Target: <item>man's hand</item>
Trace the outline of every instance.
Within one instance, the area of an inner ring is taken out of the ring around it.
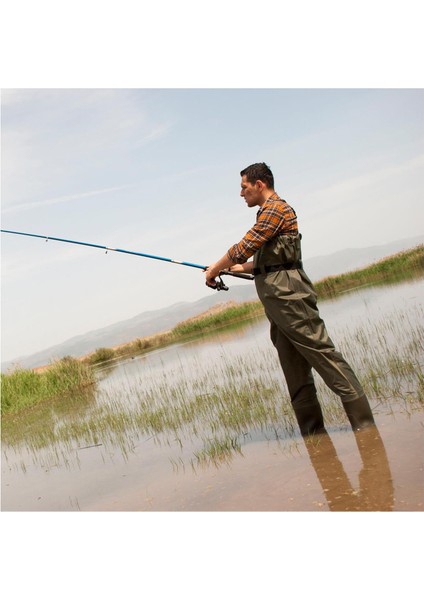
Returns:
[[[253,265],[253,261],[240,264],[236,264],[226,255],[205,269],[206,284],[207,286],[215,289],[217,286],[216,277],[220,277],[220,274],[231,273],[243,275],[248,279],[252,279]],[[222,280],[220,279],[220,289],[228,289],[223,284]]]
[[[215,279],[219,274],[221,270],[217,267],[217,263],[214,263],[207,268],[205,272],[206,281],[206,285],[209,287],[215,288],[216,287],[216,283]]]

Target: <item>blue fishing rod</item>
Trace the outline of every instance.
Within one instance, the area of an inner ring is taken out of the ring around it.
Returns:
[[[105,250],[106,253],[110,251],[163,261],[184,266],[200,269],[204,271],[208,268],[207,266],[189,262],[181,261],[145,253],[116,248],[90,243],[67,239],[31,233],[1,229],[1,232],[4,233],[44,239],[46,242],[50,240],[60,242],[90,247]],[[254,276],[249,274],[241,273],[235,273],[225,270],[220,273],[216,286],[208,286],[219,291],[223,290],[227,292],[228,288],[221,279],[221,275],[228,275],[244,279],[252,280]]]

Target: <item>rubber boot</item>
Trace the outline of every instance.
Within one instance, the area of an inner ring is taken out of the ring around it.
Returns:
[[[314,434],[326,433],[322,412],[319,402],[316,399],[316,402],[300,405],[296,404],[292,404],[302,437]]]
[[[367,397],[365,395],[355,400],[343,403],[346,414],[353,430],[358,431],[376,425],[373,416]]]

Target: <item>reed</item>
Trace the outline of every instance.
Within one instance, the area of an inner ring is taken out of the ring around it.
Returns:
[[[77,390],[95,383],[95,375],[93,370],[87,365],[73,358],[67,357],[55,362],[42,372],[38,372],[19,368],[8,374],[1,374],[1,407],[2,415],[13,413],[32,407],[43,401],[52,399]]]
[[[96,349],[94,353],[89,356],[88,363],[93,365],[103,363],[112,360],[117,357],[116,351],[112,348],[108,348],[103,347]]]
[[[373,285],[395,283],[418,276],[422,276],[424,272],[424,245],[420,245],[415,248],[387,257],[364,268],[355,270],[350,272],[325,278],[315,283],[314,285],[320,298],[330,298],[340,294],[365,285]]]
[[[256,301],[254,302],[246,302],[224,308],[218,312],[200,317],[191,318],[178,324],[172,331],[174,339],[180,339],[194,334],[205,333],[210,331],[214,331],[218,328],[249,318],[253,318],[263,314],[263,310],[262,305]]]
[[[140,373],[115,385],[102,386],[96,393],[96,401],[87,400],[89,408],[67,419],[43,416],[38,425],[3,428],[3,440],[5,444],[30,446],[38,460],[40,448],[48,448],[53,462],[68,457],[70,449],[99,444],[111,449],[119,447],[124,456],[129,455],[134,447],[144,442],[172,448],[171,461],[177,469],[187,463],[194,468],[228,462],[242,450],[247,441],[268,439],[295,442],[299,437],[299,431],[275,351],[271,348],[260,351],[251,346],[243,355],[230,358],[224,354],[212,364],[203,364],[194,357],[171,370],[165,363],[160,378],[140,367]],[[397,309],[380,320],[362,323],[353,331],[347,327],[334,332],[338,347],[353,366],[365,388],[375,413],[400,410],[408,414],[424,408],[424,378],[422,372],[422,361],[424,346],[424,310],[418,305],[413,311]],[[327,428],[350,427],[340,401],[317,376],[315,377]],[[51,410],[57,410],[56,401]]]

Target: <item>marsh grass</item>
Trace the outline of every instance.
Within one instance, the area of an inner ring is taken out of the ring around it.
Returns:
[[[274,348],[258,351],[252,348],[242,355],[230,358],[223,352],[212,368],[195,357],[171,368],[163,365],[162,377],[150,376],[141,363],[139,376],[134,375],[116,385],[105,385],[96,393],[96,401],[75,418],[52,419],[52,426],[26,429],[21,436],[13,427],[5,432],[5,444],[30,446],[36,457],[41,448],[51,449],[53,462],[69,460],[70,449],[102,444],[106,449],[119,447],[125,458],[147,443],[170,448],[170,460],[175,468],[183,468],[186,463],[195,468],[227,463],[243,451],[243,446],[253,440],[283,440],[297,442],[299,432]],[[421,305],[412,310],[396,309],[377,322],[366,321],[353,330],[341,328],[336,332],[337,346],[353,366],[365,388],[375,413],[399,410],[408,413],[424,408],[424,387],[423,366],[424,314]],[[340,400],[316,377],[316,381],[328,429],[349,426]]]
[[[95,383],[95,375],[93,370],[87,365],[73,358],[67,357],[55,362],[43,372],[37,372],[19,368],[8,374],[1,374],[1,404],[2,416],[33,407],[43,401],[47,401],[70,393],[74,393],[78,390]]]
[[[225,462],[230,462],[235,453],[242,455],[241,445],[237,437],[225,436],[227,437],[207,440],[204,446],[201,450],[194,452],[194,460],[191,462],[193,467],[206,465],[208,466],[212,463],[217,466]]]
[[[106,362],[116,358],[116,351],[112,348],[101,347],[101,348],[96,349],[94,353],[90,355],[88,363],[93,365]]]
[[[216,331],[216,329],[228,324],[249,318],[253,318],[264,314],[262,306],[258,301],[253,302],[246,302],[225,308],[221,311],[213,314],[204,316],[201,318],[195,318],[189,319],[177,325],[172,332],[176,339],[210,331]]]
[[[332,298],[337,295],[364,286],[393,283],[397,283],[406,279],[422,275],[424,271],[424,245],[419,245],[413,249],[395,254],[395,255],[387,257],[364,268],[355,270],[350,272],[325,278],[315,283],[314,285],[320,298]]]

